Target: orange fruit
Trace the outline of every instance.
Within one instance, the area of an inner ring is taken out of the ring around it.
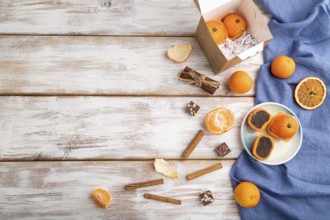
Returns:
[[[205,125],[208,131],[213,134],[218,135],[222,134],[229,130],[233,127],[235,121],[235,117],[233,112],[230,110],[226,108],[218,108],[208,113],[205,118]]]
[[[240,15],[235,13],[231,13],[224,17],[223,22],[227,30],[229,38],[233,38],[234,39],[239,37],[244,33],[247,28],[247,23],[245,18]]]
[[[281,139],[287,141],[289,141],[296,133],[299,127],[299,125],[297,121],[294,117],[283,112],[279,112],[272,120],[268,127],[268,133],[275,138]]]
[[[231,92],[239,94],[243,94],[247,92],[252,88],[253,82],[252,78],[249,75],[249,74],[243,71],[236,71],[238,72],[234,72],[230,77],[228,81],[228,86]]]
[[[295,89],[294,94],[295,99],[299,106],[303,107],[302,108],[310,110],[315,109],[322,105],[326,97],[326,87],[323,81],[318,78],[314,77],[307,77],[299,82]]]
[[[94,202],[101,208],[106,208],[110,205],[111,201],[111,197],[110,193],[106,190],[101,188],[97,188],[93,190],[91,195]]]
[[[221,21],[216,20],[212,20],[207,22],[206,21],[206,25],[213,39],[217,45],[221,44],[227,37],[228,39],[228,34],[226,29],[224,25]]]
[[[295,61],[291,58],[287,56],[278,56],[272,61],[271,68],[271,73],[275,76],[283,79],[291,77],[295,70],[296,66]]]
[[[259,202],[260,198],[260,192],[257,186],[254,184],[250,182],[241,182],[235,187],[234,192],[234,196],[237,203],[241,206],[245,208],[252,208],[256,206]]]

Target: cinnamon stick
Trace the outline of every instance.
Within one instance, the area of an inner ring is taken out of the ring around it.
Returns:
[[[193,139],[187,147],[183,153],[182,156],[185,159],[187,159],[194,150],[203,137],[205,133],[201,130],[199,130],[195,137]]]
[[[222,164],[220,163],[216,163],[218,164],[215,164],[211,166],[197,171],[187,175],[188,176],[186,176],[188,180],[191,180],[201,176],[207,174],[211,172],[222,168]]]
[[[210,78],[205,76],[205,75],[198,72],[187,66],[186,66],[184,70],[179,74],[179,80],[183,82],[183,83],[192,84],[203,89],[205,91],[213,95],[218,88],[219,88],[220,84],[219,82],[214,80]]]
[[[156,185],[164,184],[164,180],[162,179],[155,179],[157,180],[152,180],[148,181],[135,183],[129,184],[125,186],[125,190],[129,190],[145,187]]]
[[[144,198],[160,201],[169,203],[178,204],[176,205],[181,205],[182,201],[180,200],[175,199],[173,198],[160,196],[152,194],[146,193],[144,194]]]

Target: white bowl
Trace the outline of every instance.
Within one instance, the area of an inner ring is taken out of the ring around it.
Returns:
[[[273,102],[266,102],[255,106],[247,113],[242,122],[241,129],[241,139],[245,149],[250,156],[256,160],[268,165],[279,165],[287,162],[293,158],[298,152],[301,146],[303,137],[303,133],[301,124],[299,120],[293,111],[287,107],[281,104]],[[256,108],[263,108],[269,112],[274,117],[280,110],[288,114],[293,116],[298,120],[299,128],[297,132],[291,140],[287,142],[279,139],[273,138],[274,142],[274,149],[269,157],[265,160],[260,160],[254,157],[251,152],[251,149],[253,142],[257,136],[262,134],[269,135],[266,128],[263,132],[258,132],[251,129],[247,122],[248,115]]]

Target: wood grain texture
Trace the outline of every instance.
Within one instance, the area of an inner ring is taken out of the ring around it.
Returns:
[[[255,79],[260,65],[263,61],[260,54],[214,77],[209,64],[193,36],[200,16],[192,0],[171,0],[167,1],[153,0],[64,0],[44,1],[28,0],[24,1],[2,0],[0,7],[0,162],[0,219],[218,219],[240,219],[233,196],[229,173],[234,161],[243,149],[240,141],[239,130],[243,115],[252,107],[255,93],[253,89],[243,97],[220,97],[229,95],[225,82],[234,71],[245,70]],[[218,107],[227,107],[234,111],[237,118],[234,129],[220,136],[215,136],[207,133],[190,158],[207,160],[182,160],[181,154],[199,129],[206,131],[203,120],[206,113]],[[222,83],[212,99],[206,92],[192,86],[183,84],[177,80],[177,75],[186,65]],[[232,150],[221,162],[224,168],[188,182],[185,175],[219,162],[219,158],[214,148],[225,141]],[[169,179],[154,171],[153,161],[127,161],[152,158],[181,159],[168,162],[179,170],[180,178],[175,180]],[[182,43],[191,43],[194,49],[188,61],[182,64],[173,63],[165,57],[166,48]],[[99,209],[91,200],[90,193],[96,186],[110,190],[113,197],[112,205],[107,209]],[[165,184],[129,191],[123,190],[126,184],[159,178],[165,178]],[[179,207],[143,198],[144,192],[181,199],[184,203]],[[216,201],[208,206],[202,206],[198,194],[210,189]],[[202,107],[195,118],[185,112],[185,105],[192,100]],[[113,160],[121,161],[73,161],[53,162],[50,160]],[[31,97],[18,95],[52,95],[49,97]],[[18,162],[21,160],[38,160],[33,162]],[[78,95],[73,97],[55,95]],[[109,96],[105,97],[93,97],[94,95]]]
[[[124,184],[151,179],[162,178],[161,174],[154,171],[151,160],[144,162],[0,162],[0,211],[2,219],[106,219],[235,219],[239,219],[237,206],[234,200],[229,175],[230,170],[234,161],[222,161],[224,168],[189,182],[185,178],[185,174],[205,166],[209,166],[217,161],[168,161],[177,168],[181,176],[178,180],[165,179],[165,184],[129,191],[124,191]],[[100,209],[91,201],[90,194],[95,187],[102,187],[110,191],[113,197],[112,204],[108,209]],[[144,193],[150,193],[182,199],[182,205],[179,207],[175,205],[146,199],[143,197]],[[203,206],[199,198],[199,194],[210,189],[216,201],[208,206]]]
[[[227,90],[227,80],[234,71],[241,70],[247,71],[254,80],[263,61],[261,53],[218,75],[214,75],[209,64],[195,39],[190,37],[177,38],[137,37],[69,37],[0,36],[0,94],[12,94],[19,95],[23,94],[50,95],[67,94],[78,95],[148,95],[169,96],[211,96],[201,89],[190,85],[184,84],[178,80],[178,73],[188,66],[220,82],[221,86],[213,96],[234,95]],[[184,43],[192,43],[193,51],[188,61],[180,64],[171,61],[164,56],[168,47]],[[245,96],[253,96],[255,92],[253,87]]]
[[[0,100],[1,105],[0,112],[0,125],[1,129],[0,138],[0,160],[50,160],[55,159],[59,160],[100,159],[138,159],[163,158],[182,159],[181,155],[200,128],[207,133],[188,159],[219,158],[214,148],[225,141],[232,150],[225,158],[236,158],[243,149],[240,137],[240,128],[243,117],[253,105],[254,98],[248,97],[209,98],[205,97],[110,97],[20,97],[12,96],[8,97],[2,96]],[[219,107],[225,107],[230,109],[235,113],[236,121],[233,129],[219,136],[208,133],[204,125],[204,117],[210,111]],[[185,112],[185,107],[191,100],[202,107],[195,117]]]
[[[45,34],[86,35],[150,35],[173,36],[192,36],[196,29],[200,14],[194,4],[193,0],[169,0],[165,1],[153,0],[58,0],[50,1],[28,0],[23,1],[9,0],[2,0],[0,3],[0,34]]]
[[[192,35],[196,28],[200,15],[193,1],[181,0],[171,0],[167,1],[151,0],[68,0],[41,1],[35,0],[17,1],[5,0],[0,2],[0,34],[17,34],[72,34],[77,35],[81,34],[88,35],[186,35]]]

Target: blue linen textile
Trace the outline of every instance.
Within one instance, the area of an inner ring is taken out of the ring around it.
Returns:
[[[254,208],[246,209],[239,207],[241,218],[246,219],[330,219],[330,87],[330,0],[260,0],[259,4],[269,13],[273,15],[273,18],[268,25],[274,37],[264,51],[264,57],[265,63],[261,66],[256,83],[256,104],[268,101],[281,103],[292,109],[297,115],[301,122],[304,134],[303,141],[300,151],[291,161],[279,166],[268,166],[254,160],[245,152],[243,151],[230,172],[233,188],[241,181],[250,181],[255,183],[261,191],[260,203]],[[327,98],[321,107],[311,111],[300,108],[295,102],[293,95],[294,88],[300,80],[309,76],[315,76],[321,78],[327,86]],[[280,79],[273,77],[270,73],[270,64],[277,55],[288,55],[296,61],[296,70],[293,76],[287,79]]]

